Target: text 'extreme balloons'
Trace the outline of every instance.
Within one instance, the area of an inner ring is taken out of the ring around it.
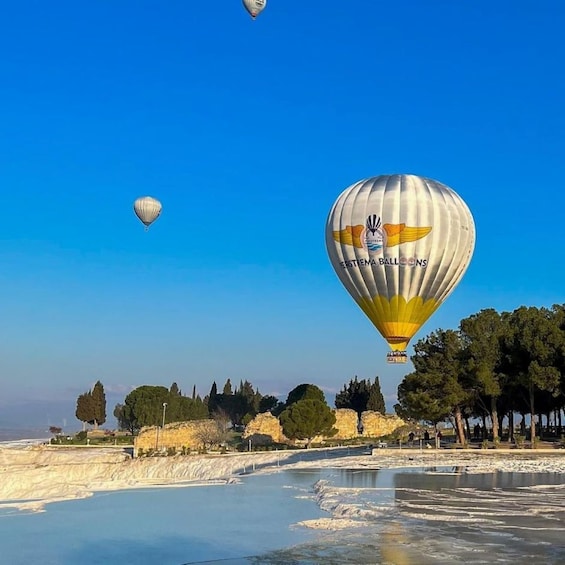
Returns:
[[[331,209],[326,226],[326,245],[331,263],[343,285],[388,343],[393,352],[404,352],[410,340],[457,286],[469,266],[475,243],[475,225],[470,211],[465,203],[451,188],[437,181],[413,175],[382,175],[359,181],[342,192]],[[388,354],[391,361],[398,356],[406,358],[404,353]]]
[[[162,210],[162,206],[160,202],[154,198],[149,196],[137,198],[134,203],[134,211],[141,222],[145,225],[147,230],[152,223],[158,218]]]
[[[246,10],[250,15],[254,19],[261,13],[266,6],[267,0],[243,0],[243,4]]]

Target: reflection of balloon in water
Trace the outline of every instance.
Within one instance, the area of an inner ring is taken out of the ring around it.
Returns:
[[[160,202],[154,198],[149,196],[145,196],[137,199],[134,203],[134,212],[140,220],[146,227],[146,231],[152,223],[158,218],[162,210],[162,206]]]
[[[456,287],[469,265],[475,244],[475,225],[467,205],[452,189],[436,181],[413,175],[382,175],[357,182],[341,193],[330,212],[326,226],[326,244],[331,263],[344,286],[388,343],[393,352],[387,355],[389,362],[406,362],[405,349],[413,336]]]
[[[266,6],[267,0],[243,0],[243,4],[247,12],[251,15],[252,19],[255,19],[263,10]]]

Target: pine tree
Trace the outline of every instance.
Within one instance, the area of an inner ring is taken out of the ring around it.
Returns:
[[[233,394],[231,380],[228,378],[223,388],[223,394],[226,395],[231,395]]]
[[[89,391],[80,395],[77,399],[77,405],[75,414],[78,420],[82,422],[84,431],[86,427],[86,423],[93,421],[95,413],[93,399]]]
[[[208,398],[208,402],[207,402],[209,414],[213,414],[217,408],[218,400],[217,386],[215,381],[214,381],[211,388]]]
[[[98,380],[90,394],[91,394],[93,406],[93,416],[89,423],[93,424],[95,429],[97,429],[99,425],[103,425],[106,420],[106,401],[103,384]]]
[[[382,414],[386,414],[386,407],[384,397],[383,397],[378,376],[375,377],[375,382],[371,385],[369,380],[370,387],[369,390],[369,395],[367,403],[366,409],[378,412]]]
[[[370,381],[368,382],[364,379],[360,381],[356,375],[349,383],[347,386],[345,384],[342,391],[336,395],[335,404],[336,408],[346,408],[354,410],[360,415],[363,411],[367,410],[367,406],[370,393]]]

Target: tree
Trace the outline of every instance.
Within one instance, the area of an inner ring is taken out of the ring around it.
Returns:
[[[465,445],[466,441],[463,423],[463,409],[469,402],[471,395],[459,380],[461,372],[462,342],[459,333],[452,330],[437,330],[424,340],[415,343],[412,361],[416,370],[405,377],[398,387],[398,395],[399,403],[395,408],[399,416],[425,420],[436,424],[449,416],[453,418],[459,442]]]
[[[57,436],[61,434],[62,433],[62,429],[61,427],[51,426],[49,428],[49,432],[55,436]]]
[[[217,385],[215,381],[213,381],[210,392],[208,396],[208,400],[207,402],[209,414],[212,414],[217,408],[218,404],[218,400]]]
[[[92,416],[89,422],[97,430],[98,426],[104,424],[106,420],[106,401],[104,388],[101,382],[97,381],[92,389],[91,394],[93,406],[93,411]]]
[[[226,395],[231,395],[233,394],[231,380],[228,378],[223,388],[223,394]]]
[[[182,397],[170,398],[169,402],[172,404],[175,411],[166,419],[170,422],[207,419],[209,416],[208,408],[198,396],[194,400],[185,396],[180,396]],[[169,414],[169,410],[167,407],[167,414]]]
[[[359,417],[364,410],[366,410],[368,397],[368,392],[365,380],[359,381],[357,375],[350,382],[347,386],[344,384],[343,390],[336,395],[335,404],[336,408],[341,409],[351,409],[356,411]]]
[[[260,413],[269,412],[275,408],[279,402],[277,398],[271,395],[266,395],[261,398],[259,403],[259,407],[258,409]]]
[[[288,407],[294,403],[303,400],[307,399],[318,400],[325,403],[325,397],[323,392],[320,388],[315,385],[311,384],[301,384],[294,388],[288,395],[286,403],[286,407]]]
[[[499,438],[498,400],[502,393],[501,383],[504,377],[501,371],[501,340],[503,336],[505,326],[500,314],[493,309],[486,309],[465,319],[460,322],[460,330],[464,345],[464,366],[473,381],[471,385],[475,392],[475,400],[483,409],[489,413],[493,430],[493,438]]]
[[[82,422],[83,426],[83,432],[86,428],[86,424],[93,421],[95,417],[95,412],[94,401],[90,392],[87,392],[80,395],[77,399],[77,404],[75,414],[78,420]]]
[[[124,417],[130,424],[132,431],[135,433],[144,426],[157,426],[161,425],[163,406],[163,402],[169,402],[169,391],[166,387],[143,385],[133,390],[126,396],[124,406]]]
[[[232,423],[229,414],[222,409],[218,409],[212,416],[213,420],[217,423],[220,429],[227,433],[231,429]]]
[[[113,416],[115,417],[118,424],[118,430],[129,430],[133,435],[134,430],[130,421],[127,419],[126,414],[125,405],[117,403],[115,407],[113,412]]]
[[[531,414],[531,439],[536,441],[536,418],[541,434],[544,415],[549,426],[552,417],[554,425],[552,432],[557,438],[562,432],[562,418],[565,401],[565,305],[553,305],[551,309],[522,306],[512,312],[498,313],[491,309],[486,309],[461,321],[458,332],[438,330],[416,344],[413,359],[415,371],[405,377],[398,389],[399,402],[395,407],[397,414],[404,419],[411,418],[426,420],[435,423],[447,418],[454,421],[459,441],[464,441],[463,418],[470,436],[469,416],[480,417],[483,421],[483,434],[487,416],[491,419],[494,439],[499,438],[504,416],[508,416],[509,442],[513,433],[515,412],[522,416],[520,427],[522,436],[526,434],[526,415]]]
[[[375,382],[371,385],[369,379],[369,396],[367,402],[366,409],[384,414],[386,414],[386,407],[384,398],[382,393],[378,375],[375,378]]]
[[[203,424],[194,429],[194,436],[202,445],[205,449],[214,446],[219,445],[225,441],[228,436],[228,432],[222,428],[223,424],[220,422],[212,420],[208,420],[201,423]]]
[[[562,356],[563,340],[563,334],[556,320],[557,311],[544,308],[526,307],[520,307],[509,316],[509,333],[504,337],[503,344],[506,355],[510,358],[514,376],[526,391],[531,419],[531,442],[535,441],[536,434],[535,425],[536,421],[535,396],[537,391],[545,391],[558,395],[561,375],[560,368]]]
[[[343,408],[355,410],[360,418],[363,411],[372,410],[385,414],[386,412],[384,399],[380,387],[379,379],[377,376],[373,385],[370,380],[364,380],[359,381],[356,375],[353,380],[352,378],[347,386],[344,384],[343,390],[336,395],[335,404],[336,408]]]
[[[284,433],[288,438],[306,440],[309,447],[314,437],[320,435],[327,437],[334,435],[338,432],[334,427],[336,420],[335,414],[325,402],[318,399],[312,399],[308,398],[294,402],[280,415],[280,420]]]

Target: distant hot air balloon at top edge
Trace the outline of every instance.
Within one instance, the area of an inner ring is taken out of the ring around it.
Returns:
[[[343,285],[393,350],[386,355],[390,363],[407,362],[406,348],[410,340],[452,292],[461,280],[470,263],[475,244],[475,224],[469,208],[457,193],[447,186],[435,180],[413,175],[396,174],[378,176],[359,181],[342,192],[331,209],[326,224],[326,245],[330,261]]]
[[[253,20],[261,13],[266,6],[268,0],[243,0],[243,4],[247,12],[249,13]]]
[[[161,203],[155,198],[148,196],[144,196],[135,200],[133,208],[135,213],[139,219],[145,226],[146,231],[148,230],[150,225],[159,217],[162,207]]]

